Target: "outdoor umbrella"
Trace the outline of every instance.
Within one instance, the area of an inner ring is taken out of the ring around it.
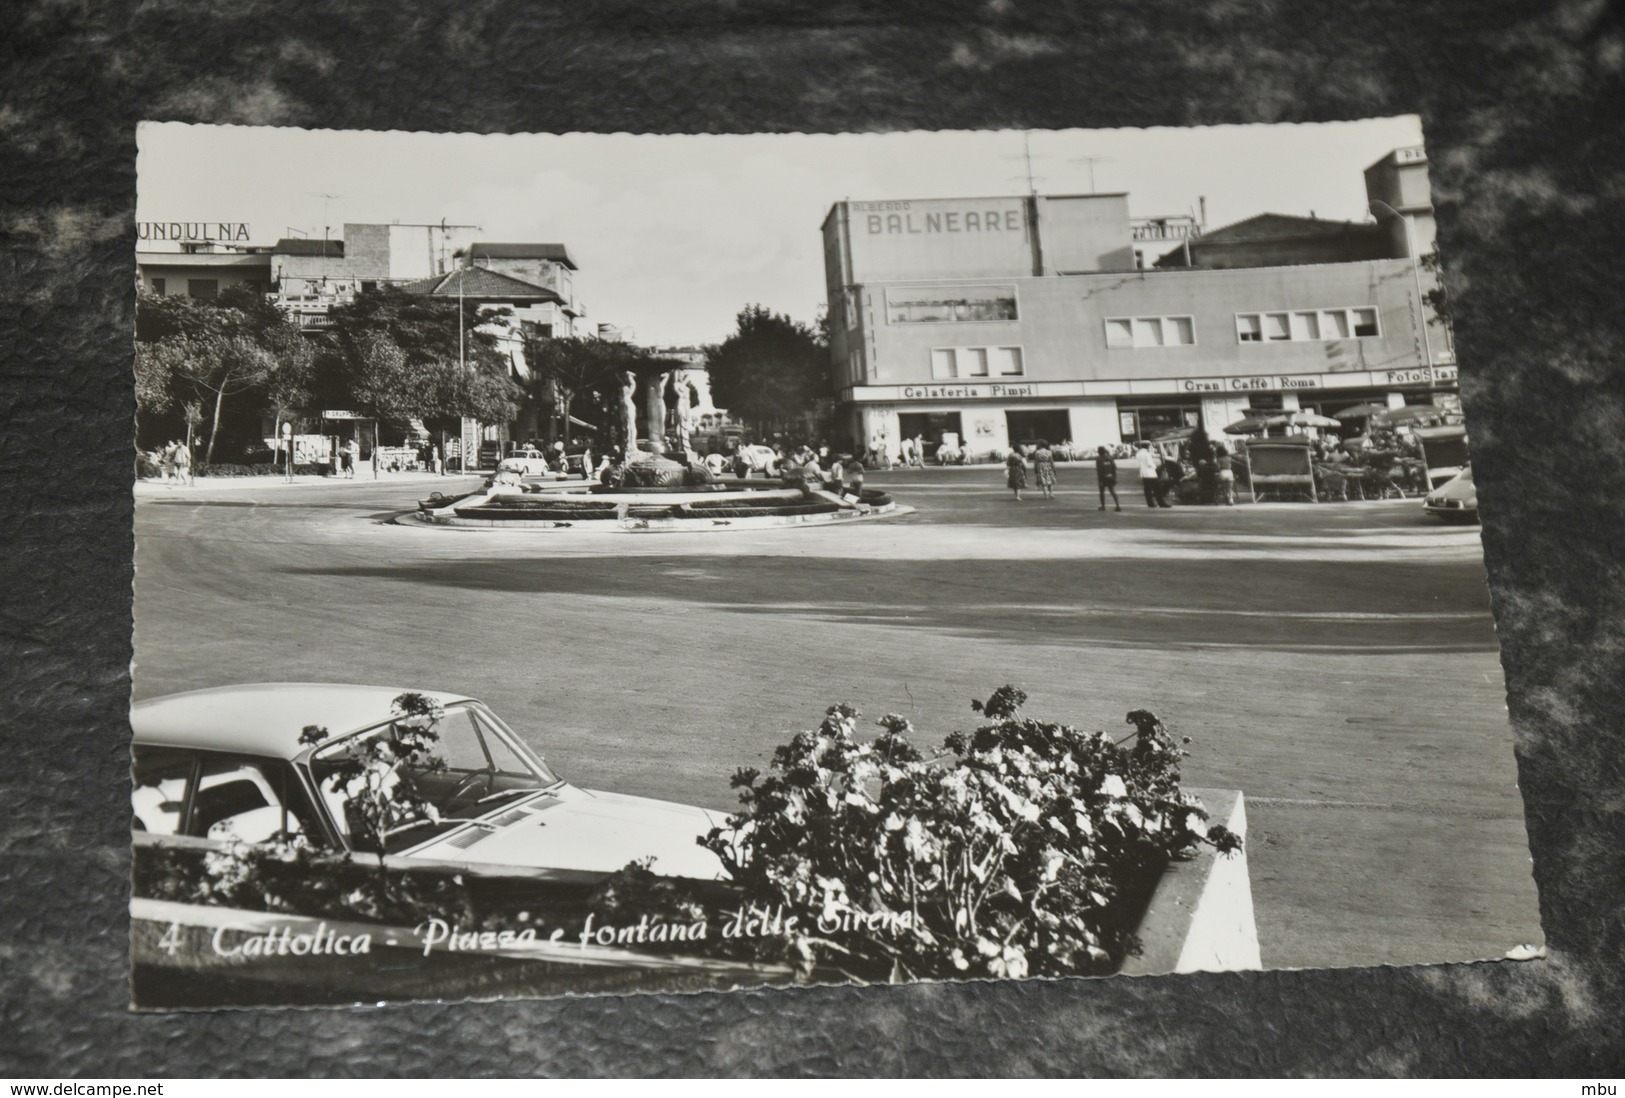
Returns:
[[[1265,420],[1257,417],[1248,417],[1237,421],[1223,428],[1224,433],[1230,435],[1245,435],[1261,433],[1265,427]]]
[[[1183,440],[1191,438],[1198,428],[1188,426],[1161,432],[1152,437],[1152,441],[1160,441]]]
[[[1374,418],[1379,423],[1389,426],[1404,423],[1414,422],[1421,419],[1441,417],[1448,414],[1446,409],[1429,404],[1403,406],[1399,408],[1387,410]]]
[[[1322,428],[1343,426],[1339,420],[1304,411],[1295,411],[1273,417],[1265,422],[1265,426],[1304,426]]]
[[[1363,403],[1334,413],[1336,419],[1341,420],[1367,418],[1384,413],[1390,410],[1386,404],[1368,403]]]

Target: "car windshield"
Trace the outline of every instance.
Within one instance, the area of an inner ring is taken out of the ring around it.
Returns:
[[[371,848],[375,844],[358,836],[382,833],[385,853],[394,853],[424,843],[471,820],[479,819],[521,798],[558,784],[560,779],[485,707],[463,702],[447,707],[433,727],[434,738],[422,761],[390,764],[406,751],[399,744],[405,731],[402,722],[392,721],[318,749],[310,760],[311,774],[336,827],[352,847]],[[387,778],[391,769],[398,780]]]

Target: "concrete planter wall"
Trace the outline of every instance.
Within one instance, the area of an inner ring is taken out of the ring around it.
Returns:
[[[1155,891],[1139,928],[1143,953],[1127,960],[1119,972],[1124,975],[1155,975],[1201,971],[1236,971],[1262,968],[1253,909],[1246,849],[1225,856],[1204,845],[1192,859],[1171,864]],[[1209,823],[1222,824],[1246,840],[1245,797],[1237,790],[1188,789],[1199,798],[1210,815]]]

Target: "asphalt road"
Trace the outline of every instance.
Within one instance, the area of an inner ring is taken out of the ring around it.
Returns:
[[[926,743],[975,722],[969,703],[1007,682],[1025,689],[1030,714],[1127,733],[1126,711],[1149,707],[1190,743],[1186,784],[1243,789],[1248,800],[1250,868],[1263,957],[1269,968],[1401,964],[1489,958],[1541,937],[1477,528],[1440,526],[1411,501],[1146,510],[1131,471],[1122,473],[1123,513],[1096,511],[1092,472],[1063,465],[1058,499],[1013,501],[996,467],[869,474],[918,512],[903,519],[833,528],[645,534],[432,529],[383,523],[427,491],[471,484],[400,476],[378,482],[138,487],[136,697],[241,681],[343,681],[460,691],[484,698],[576,784],[717,807],[734,806],[727,778],[740,765],[764,766],[773,748],[838,701],[909,717]]]

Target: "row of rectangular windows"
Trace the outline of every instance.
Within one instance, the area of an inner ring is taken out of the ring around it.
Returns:
[[[1347,307],[1287,312],[1241,313],[1234,317],[1238,342],[1319,341],[1376,337],[1380,334],[1377,309],[1371,307]],[[1194,317],[1184,316],[1107,318],[1105,322],[1108,349],[1195,345]]]
[[[987,346],[983,347],[941,347],[932,349],[932,377],[941,380],[1020,376],[1024,373],[1022,348],[1018,346]]]
[[[962,286],[886,290],[887,324],[931,323],[1006,322],[1020,319],[1015,287],[1008,286]],[[1314,341],[1375,337],[1380,334],[1375,307],[1343,307],[1308,310],[1235,314],[1236,330],[1239,342]],[[1196,341],[1193,316],[1178,316],[1106,318],[1107,347],[1118,348],[1193,345]]]

